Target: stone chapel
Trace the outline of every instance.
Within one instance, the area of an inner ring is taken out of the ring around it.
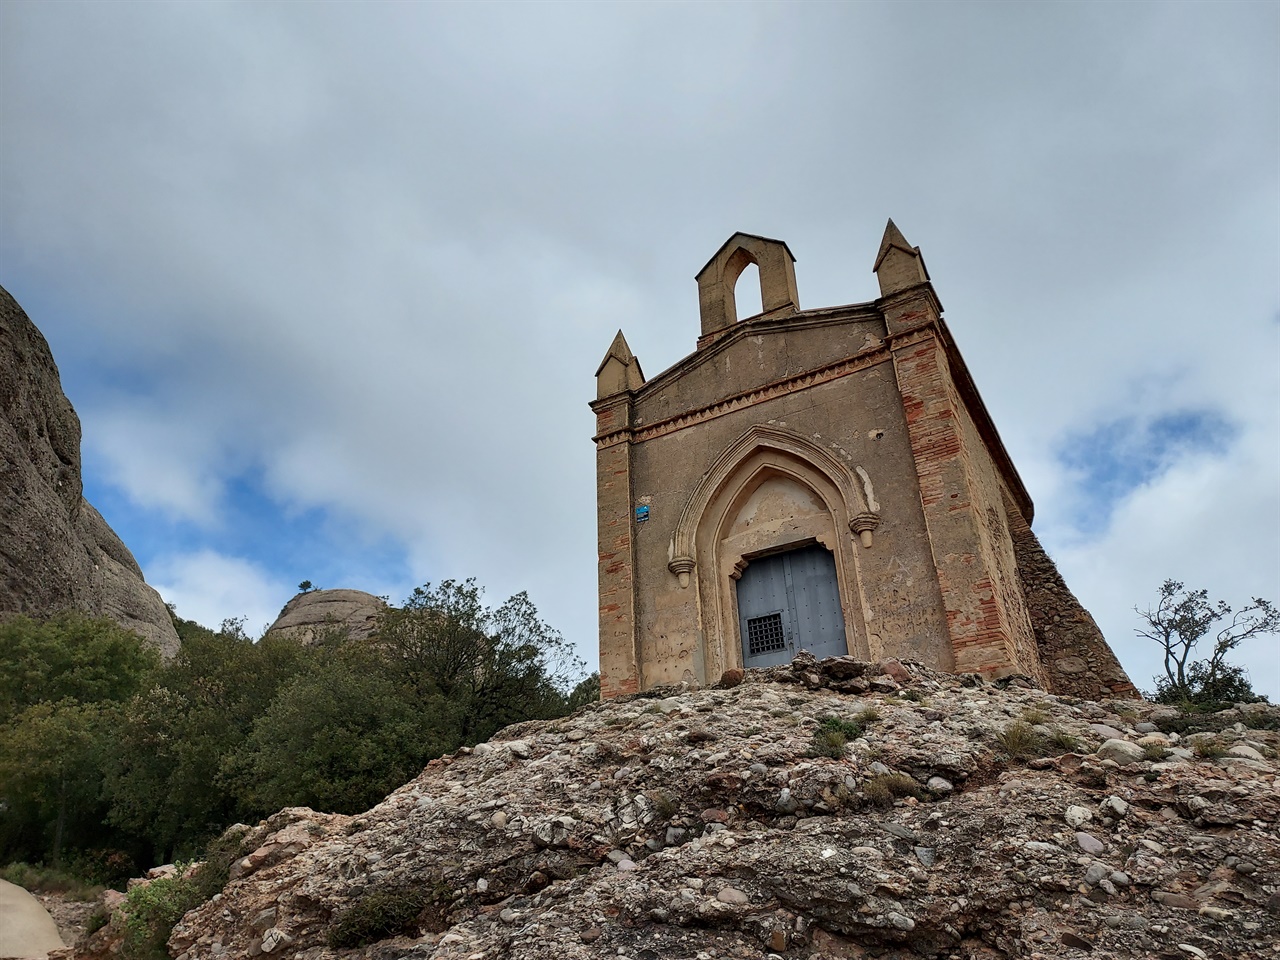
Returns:
[[[1033,505],[951,336],[922,257],[890,220],[873,264],[882,296],[873,302],[801,310],[791,250],[781,241],[744,233],[732,235],[697,275],[702,332],[694,352],[648,381],[620,330],[597,370],[596,428],[601,691],[606,698],[671,683],[714,684],[727,669],[788,663],[802,648],[820,657],[849,654],[864,660],[911,658],[938,669],[995,678],[1022,673],[1051,691],[1092,698],[1137,695],[1092,618],[1072,595],[1032,531]],[[758,266],[762,313],[739,319],[734,300],[735,283],[749,263]]]

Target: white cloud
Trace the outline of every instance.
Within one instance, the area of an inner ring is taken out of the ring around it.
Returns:
[[[1161,671],[1158,646],[1133,634],[1140,622],[1133,607],[1148,608],[1157,600],[1159,585],[1166,578],[1180,580],[1192,589],[1204,588],[1239,609],[1255,596],[1280,601],[1280,551],[1272,535],[1280,526],[1280,471],[1267,445],[1248,435],[1225,456],[1190,456],[1117,503],[1110,526],[1097,538],[1078,538],[1063,530],[1051,531],[1064,544],[1056,553],[1065,578],[1093,613],[1137,685],[1151,690],[1151,678]],[[1280,701],[1280,638],[1268,636],[1241,648],[1231,661],[1250,665],[1254,688]]]
[[[1266,496],[1280,464],[1276,367],[1280,81],[1270,39],[1280,27],[1276,5],[1076,6],[751,5],[729,19],[705,7],[441,6],[68,5],[0,4],[0,252],[8,284],[79,379],[66,384],[85,422],[86,442],[132,501],[215,530],[234,522],[235,485],[257,476],[282,512],[316,510],[356,529],[342,561],[357,570],[367,541],[394,538],[418,580],[477,575],[494,601],[526,586],[546,616],[590,655],[596,636],[591,374],[619,325],[651,376],[691,351],[698,332],[695,271],[734,229],[783,237],[797,255],[801,303],[809,307],[875,298],[871,264],[887,215],[923,248],[953,331],[1041,513],[1037,528],[1126,657],[1127,611],[1172,575],[1234,599],[1251,589],[1273,596],[1279,524]],[[1224,455],[1181,461],[1117,504],[1109,526],[1086,541],[1073,479],[1057,457],[1064,439],[1129,415],[1143,421],[1181,410],[1211,410],[1241,431]],[[262,568],[210,618],[280,607],[296,580]],[[180,587],[172,557],[140,557],[151,578]]]
[[[156,557],[148,571],[153,585],[169,603],[173,604],[179,616],[216,629],[226,619],[245,617],[245,630],[253,637],[259,636],[278,616],[283,603],[296,592],[294,588],[250,560],[222,555],[207,548],[190,552]]]

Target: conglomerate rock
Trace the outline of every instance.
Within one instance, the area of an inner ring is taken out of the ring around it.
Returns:
[[[1280,781],[1275,763],[1280,711],[1261,705],[1202,720],[1218,732],[1189,735],[1175,710],[1127,700],[1096,703],[1049,695],[1014,677],[1000,686],[907,664],[807,659],[786,667],[728,675],[717,689],[658,691],[589,706],[568,719],[509,727],[491,741],[438,760],[375,808],[355,817],[286,809],[251,830],[223,894],[185,915],[168,943],[175,958],[269,957],[467,960],[579,960],[626,957],[641,960],[1068,957],[1274,958],[1280,938]],[[330,938],[382,898],[413,904],[397,934],[356,949],[330,946]],[[1134,746],[1123,765],[1098,749],[1113,740]],[[93,937],[80,956],[102,955],[111,927]]]
[[[132,554],[97,511],[82,496],[79,419],[62,390],[58,371],[46,340],[9,293],[0,286],[0,616],[19,613],[37,617],[70,608],[108,617],[142,636],[166,657],[175,654],[179,641],[169,613],[157,591],[147,585]]]
[[[362,591],[349,589],[329,589],[325,590],[311,590],[297,594],[286,605],[266,633],[291,636],[304,644],[314,643],[333,632],[339,632],[344,639],[355,640],[366,638],[376,631],[378,617],[387,607],[386,600]]]

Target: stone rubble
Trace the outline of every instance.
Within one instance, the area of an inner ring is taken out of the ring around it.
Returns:
[[[845,657],[816,662],[802,654],[792,666],[747,672],[725,688],[656,691],[589,706],[568,719],[511,726],[491,741],[438,760],[376,807],[354,817],[287,808],[251,830],[225,891],[188,914],[173,931],[169,953],[179,960],[246,957],[405,960],[671,960],[1021,957],[1280,958],[1280,709],[1259,704],[1213,716],[1217,733],[1178,735],[1175,710],[1128,699],[1096,703],[1048,694],[1015,677],[995,685],[906,663],[865,664]],[[338,920],[385,891],[415,891],[425,906],[398,934],[361,948],[339,949],[327,943]],[[1046,731],[1026,760],[1008,756],[1009,728],[1017,723]],[[852,737],[842,751],[814,749],[827,718],[842,720]],[[119,919],[81,945],[78,958],[109,956]]]

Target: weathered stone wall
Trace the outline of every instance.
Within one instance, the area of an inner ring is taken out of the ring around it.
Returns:
[[[737,653],[736,619],[716,616],[717,597],[710,595],[708,576],[724,579],[699,556],[694,582],[685,589],[667,568],[676,521],[713,461],[755,424],[770,424],[802,435],[854,469],[861,465],[871,482],[881,518],[871,550],[862,548],[847,528],[833,533],[846,539],[843,581],[851,586],[843,614],[853,650],[864,655],[911,657],[941,668],[950,666],[945,624],[916,485],[905,421],[882,334],[862,310],[824,311],[821,330],[802,337],[795,329],[764,323],[728,333],[720,343],[656,378],[635,394],[629,476],[634,504],[649,507],[649,520],[638,524],[628,512],[634,544],[638,660],[641,666],[641,687],[679,681],[713,682],[703,664],[706,645],[723,647],[728,667]],[[838,372],[830,378],[808,375],[834,363]],[[669,415],[678,408],[683,415],[673,422]],[[612,594],[619,586],[616,575],[609,588]]]
[[[1008,666],[979,670],[993,676],[1009,672],[1019,672],[1032,677],[1047,688],[1049,679],[1041,664],[1029,612],[1018,575],[1007,510],[1014,508],[1006,491],[1006,485],[966,405],[956,403],[962,430],[962,454],[966,464],[972,498],[972,514],[989,586],[998,618],[999,648]]]
[[[1093,618],[1067,586],[1053,561],[1048,555],[1029,526],[1024,523],[1015,523],[1011,531],[1019,578],[1031,616],[1040,660],[1047,676],[1047,687],[1057,693],[1092,699],[1111,697],[1139,697],[1138,692],[1119,663]]]

